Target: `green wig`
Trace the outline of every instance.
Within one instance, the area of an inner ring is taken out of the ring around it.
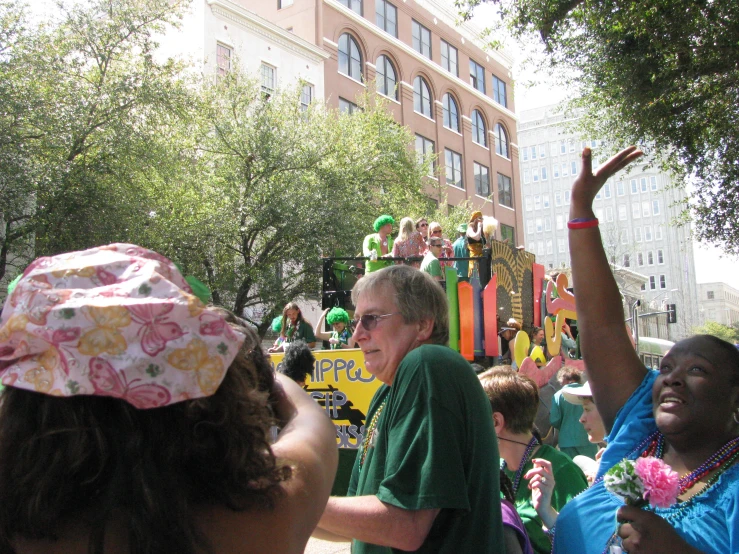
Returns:
[[[329,312],[326,319],[329,325],[342,322],[346,325],[350,324],[349,323],[349,316],[347,312],[343,309],[339,307],[333,307]]]
[[[386,214],[382,215],[376,219],[373,225],[375,232],[379,232],[380,228],[388,224],[393,225],[395,222],[392,216]]]
[[[281,315],[276,317],[272,320],[271,327],[272,331],[279,333],[281,331],[282,327],[282,317]]]

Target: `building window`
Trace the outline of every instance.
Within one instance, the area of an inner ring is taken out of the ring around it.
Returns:
[[[530,181],[530,170],[527,168],[523,170],[523,176],[524,184],[528,184]]]
[[[416,134],[415,147],[419,156],[424,158],[431,157],[432,161],[429,170],[429,176],[435,178],[435,161],[434,157],[435,153],[435,146],[433,141],[421,135]]]
[[[516,243],[515,240],[515,231],[514,227],[505,224],[501,224],[500,228],[501,232],[501,242],[507,243],[509,246],[514,247]]]
[[[498,76],[493,75],[493,93],[494,101],[503,106],[507,108],[506,83],[497,77]]]
[[[546,181],[547,179],[547,169],[546,167],[542,167],[541,170],[541,179],[542,181]]]
[[[652,191],[657,191],[658,189],[657,184],[657,180],[656,176],[651,176],[650,179],[650,187]]]
[[[611,185],[610,183],[606,183],[604,186],[604,188],[603,193],[605,198],[611,198]]]
[[[294,0],[278,0],[278,9],[283,9],[292,6],[294,2]]]
[[[611,206],[607,206],[605,209],[606,219],[607,222],[612,222],[613,220],[613,210]]]
[[[414,110],[418,113],[425,115],[425,116],[433,119],[432,114],[432,100],[429,86],[423,77],[417,76],[414,81]]]
[[[571,191],[567,190],[565,191],[564,192],[564,201],[565,205],[569,205],[570,204],[571,196]]]
[[[565,253],[566,249],[566,244],[564,240],[559,240],[557,241],[558,245],[558,252],[561,253]]]
[[[568,171],[568,165],[565,163],[563,163],[561,167],[561,172],[562,176],[566,176],[569,174]]]
[[[552,167],[553,171],[553,178],[559,178],[560,175],[559,164],[554,163]]]
[[[546,156],[546,144],[540,144],[539,147],[539,157],[541,158],[545,158]]]
[[[628,268],[629,266],[630,268],[630,255],[628,254],[624,254],[623,257],[623,266]]]
[[[395,69],[390,59],[384,55],[378,57],[376,64],[376,79],[377,91],[383,95],[398,100],[397,79]]]
[[[348,114],[350,115],[359,110],[358,106],[354,103],[347,100],[343,98],[339,97],[339,109],[341,113]]]
[[[630,182],[631,194],[635,194],[638,192],[637,181],[636,179],[631,179]]]
[[[497,174],[498,184],[499,204],[508,207],[513,208],[513,194],[511,178],[499,173]]]
[[[525,199],[525,207],[526,211],[533,211],[533,201],[531,196],[526,196]]]
[[[636,219],[641,217],[641,212],[640,207],[638,203],[634,203],[633,205],[632,203],[632,217]]]
[[[485,68],[470,58],[470,84],[476,89],[484,94],[485,92],[485,86],[484,69]]]
[[[510,158],[507,134],[502,124],[498,123],[495,127],[495,143],[496,153],[506,158]]]
[[[339,61],[339,72],[361,82],[362,76],[362,59],[360,50],[355,39],[346,32],[339,39],[338,57]]]
[[[430,30],[414,20],[412,22],[412,44],[414,49],[431,60],[432,55],[431,50],[431,34]]]
[[[666,277],[664,274],[660,274],[659,277],[659,283],[660,289],[665,289],[666,287]]]
[[[641,243],[642,241],[642,231],[641,227],[638,227],[634,228],[634,238],[636,242]]]
[[[544,220],[544,231],[546,232],[550,232],[551,230],[551,221],[550,217],[545,217]]]
[[[652,211],[653,215],[660,215],[660,200],[653,200],[652,203]]]
[[[570,174],[574,176],[577,175],[578,168],[577,166],[577,162],[575,161],[571,161]]]
[[[542,197],[542,202],[543,208],[549,208],[550,206],[550,199],[549,194],[543,194]]]
[[[655,232],[654,236],[655,240],[662,240],[662,227],[660,226],[655,226]]]
[[[539,211],[541,208],[541,197],[540,195],[536,195],[534,198],[535,208],[536,211]]]
[[[456,132],[460,133],[459,115],[458,106],[455,99],[450,93],[446,93],[443,98],[442,105],[443,103],[443,126]]]
[[[556,214],[556,229],[559,230],[563,230],[564,226],[564,217],[562,214],[558,214],[557,216]]]
[[[661,249],[657,251],[657,258],[658,264],[662,265],[664,263],[663,250],[662,251]]]
[[[524,161],[528,161],[528,149],[524,147],[525,148],[521,148],[520,151],[522,154],[522,160]]]
[[[268,98],[274,93],[275,85],[275,68],[263,63],[261,66],[261,90],[264,96]]]
[[[475,162],[473,163],[474,170],[475,191],[477,195],[484,197],[490,196],[490,186],[489,171],[488,167],[482,165]]]
[[[714,291],[707,291],[707,299],[710,300],[714,300],[715,298],[715,296]]]
[[[532,160],[537,159],[537,149],[536,145],[534,145],[530,147],[531,154],[531,158]]]
[[[307,111],[308,107],[313,100],[314,93],[313,92],[313,85],[306,83],[304,83],[301,90],[300,107],[301,111]]]
[[[648,201],[646,202],[642,202],[642,216],[647,218],[650,214],[650,205]]]
[[[339,0],[341,4],[342,4],[356,13],[362,15],[363,11],[362,0]]]
[[[397,38],[398,34],[397,29],[397,8],[392,4],[386,0],[376,0],[376,25],[389,34]]]
[[[650,265],[654,265],[654,258],[653,253],[652,251],[648,251],[647,256],[647,264]]]
[[[642,193],[647,192],[647,181],[646,177],[642,177],[641,179],[640,177],[640,188]]]
[[[447,184],[463,189],[464,189],[462,170],[462,155],[449,149],[445,149],[446,179]]]
[[[628,244],[629,242],[629,233],[628,229],[626,229],[620,232],[621,241],[621,244]]]
[[[556,191],[554,195],[555,202],[555,206],[561,206],[562,204],[561,192],[560,191]]]
[[[618,181],[616,186],[617,192],[617,196],[624,196],[625,194],[625,189],[623,181]]]
[[[652,227],[650,226],[645,226],[644,229],[644,235],[645,241],[652,241]]]
[[[540,177],[539,168],[533,168],[532,170],[533,182],[538,182]]]
[[[650,276],[649,279],[649,285],[651,290],[655,290],[656,288],[656,280],[655,276]]]
[[[536,232],[539,233],[543,231],[543,227],[542,218],[536,218],[535,221],[536,228]]]
[[[560,154],[565,154],[566,152],[566,143],[564,140],[560,142]]]
[[[643,255],[640,251],[638,254],[637,252],[637,265],[641,267],[642,265],[643,267],[644,263]]]
[[[471,119],[472,125],[472,141],[483,146],[487,146],[486,141],[486,128],[484,120],[481,114],[478,110],[473,110]]]
[[[458,50],[442,39],[441,42],[441,55],[442,67],[449,72],[458,77],[459,76],[458,63]]]
[[[222,76],[226,75],[231,69],[231,60],[232,52],[231,48],[217,42],[217,75]]]

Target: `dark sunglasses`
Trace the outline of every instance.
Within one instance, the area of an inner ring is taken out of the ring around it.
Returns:
[[[364,315],[359,318],[350,321],[352,328],[356,329],[361,322],[363,328],[367,331],[370,331],[376,328],[379,320],[398,314],[399,312],[386,314],[378,315]]]
[[[428,224],[426,223],[421,223],[420,222],[419,227],[428,227]]]

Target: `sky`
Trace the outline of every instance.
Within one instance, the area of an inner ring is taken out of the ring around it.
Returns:
[[[552,78],[543,73],[535,73],[529,68],[522,66],[523,55],[515,60],[513,69],[515,106],[517,112],[549,105],[565,100],[567,96],[567,91],[557,85]],[[739,258],[726,256],[721,249],[711,245],[695,242],[693,246],[694,254],[696,278],[697,283],[723,282],[739,290]],[[489,4],[478,7],[474,15],[473,23],[482,28],[486,27],[486,21],[490,21],[494,16],[493,6]],[[511,53],[525,51],[538,55],[539,48],[535,45],[525,45],[510,49]]]

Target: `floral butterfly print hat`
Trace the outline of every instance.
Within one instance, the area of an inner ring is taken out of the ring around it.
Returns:
[[[141,409],[160,407],[182,401],[211,395],[215,392],[245,339],[243,334],[229,325],[220,313],[209,308],[199,300],[174,264],[165,257],[144,248],[127,244],[112,244],[93,249],[37,259],[28,267],[7,299],[0,318],[0,373],[2,384],[56,396],[90,395],[118,397]]]

